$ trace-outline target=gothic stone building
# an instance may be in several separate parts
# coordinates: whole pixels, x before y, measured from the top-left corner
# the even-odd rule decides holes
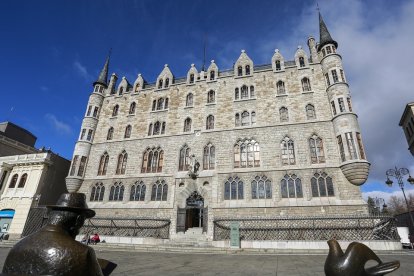
[[[332,39],[324,22],[320,16],[320,40],[318,44],[312,36],[308,40],[309,54],[299,46],[293,60],[285,59],[277,49],[266,65],[255,65],[243,49],[232,70],[220,70],[213,60],[206,71],[203,67],[199,72],[193,64],[185,77],[176,79],[166,64],[154,84],[146,82],[141,75],[131,85],[124,76],[118,85],[115,73],[107,83],[108,58],[90,96],[75,149],[70,171],[66,181],[69,190],[87,193],[88,205],[97,212],[97,217],[148,217],[167,218],[171,220],[170,234],[207,224],[207,235],[212,236],[213,220],[219,218],[344,215],[368,213],[359,188],[367,179],[370,164],[366,159],[356,114],[351,105],[351,97],[337,42]],[[189,173],[194,167],[197,159],[200,166],[195,177],[189,177]],[[208,220],[201,221],[201,207],[208,213]]]

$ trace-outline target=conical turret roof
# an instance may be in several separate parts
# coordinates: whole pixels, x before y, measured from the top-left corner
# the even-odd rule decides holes
[[[332,38],[324,21],[320,12],[319,13],[319,21],[320,35],[320,39],[318,49],[318,51],[324,46],[327,44],[334,44],[336,48],[338,47],[338,43],[334,40]]]
[[[96,84],[101,84],[107,86],[108,73],[108,69],[109,65],[110,56],[109,54],[104,65],[100,73],[98,79],[93,83],[94,87]]]

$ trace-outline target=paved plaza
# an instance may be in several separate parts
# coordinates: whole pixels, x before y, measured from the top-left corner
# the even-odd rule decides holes
[[[118,264],[112,275],[224,275],[264,275],[289,276],[298,275],[305,276],[324,275],[323,268],[326,255],[267,255],[261,254],[257,255],[239,254],[197,254],[175,253],[137,252],[114,251],[96,251],[98,257],[110,260]],[[379,256],[383,261],[400,260],[402,266],[397,271],[388,275],[395,276],[399,275],[403,276],[414,275],[414,251],[404,251],[400,253],[395,253]],[[0,248],[0,267],[2,267],[9,248]]]

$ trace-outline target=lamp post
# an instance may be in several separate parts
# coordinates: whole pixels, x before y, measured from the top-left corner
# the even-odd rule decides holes
[[[412,178],[407,168],[399,168],[399,170],[396,166],[395,169],[390,169],[386,171],[387,179],[385,183],[390,187],[392,186],[393,182],[389,177],[391,176],[396,178],[398,182],[398,184],[401,189],[403,193],[407,208],[411,221],[412,226],[414,229],[414,220],[407,200],[404,189],[404,185],[403,181],[402,176],[407,175],[409,176],[407,180],[410,184],[414,184],[414,178]]]

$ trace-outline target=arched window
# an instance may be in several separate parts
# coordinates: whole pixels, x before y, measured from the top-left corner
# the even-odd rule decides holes
[[[169,87],[169,78],[166,78],[165,82],[165,86],[166,88]]]
[[[120,183],[115,182],[110,188],[109,201],[123,201],[124,187],[124,186],[121,181]]]
[[[308,120],[315,119],[316,117],[315,109],[313,105],[311,104],[307,104],[305,110],[306,108],[306,115]]]
[[[141,169],[141,173],[153,173],[160,172],[162,171],[163,163],[163,157],[164,153],[162,149],[160,148],[149,148],[144,152],[143,157],[142,165]]]
[[[162,98],[158,99],[157,104],[157,110],[162,110],[164,106],[164,100],[165,99]]]
[[[128,155],[125,150],[118,156],[118,161],[117,165],[116,174],[125,174],[127,162]]]
[[[214,103],[215,101],[215,91],[211,90],[208,92],[207,103]]]
[[[241,88],[241,99],[245,99],[248,98],[248,87],[245,85],[244,84]]]
[[[142,182],[144,181],[138,181],[133,185],[131,186],[130,197],[130,201],[144,201],[145,199],[146,185]]]
[[[151,136],[152,134],[153,125],[151,122],[149,125],[148,132],[148,136]]]
[[[280,190],[281,188],[281,194],[282,198],[302,198],[303,196],[303,192],[302,188],[301,179],[296,176],[295,174],[291,174],[291,175],[286,174],[282,180],[281,181],[281,185]]]
[[[136,103],[134,102],[133,101],[130,105],[129,114],[134,114],[135,113]]]
[[[305,67],[305,61],[304,57],[299,57],[299,63],[300,67]]]
[[[189,84],[194,83],[194,74],[190,74],[190,75],[189,83],[191,83]]]
[[[275,63],[276,71],[280,71],[281,69],[281,64],[280,60],[276,60]]]
[[[155,184],[153,184],[152,189],[151,197],[151,201],[167,201],[168,190],[168,186],[163,179],[162,181],[158,180],[157,180]]]
[[[18,178],[18,174],[14,174],[12,178],[11,179],[9,186],[9,188],[15,188]]]
[[[293,140],[286,136],[281,142],[281,149],[282,165],[294,165],[295,163],[295,157],[294,144]]]
[[[153,135],[159,135],[160,133],[161,125],[162,124],[158,121],[154,123]]]
[[[191,118],[186,118],[184,122],[184,127],[183,131],[186,132],[190,132],[191,130],[191,126],[192,122]]]
[[[250,65],[246,65],[245,67],[246,75],[250,75]]]
[[[236,176],[235,178],[231,177],[225,182],[224,187],[224,200],[239,200],[244,198],[244,183]]]
[[[119,105],[115,105],[113,109],[112,116],[114,117],[118,115]]]
[[[248,126],[250,123],[250,116],[249,112],[245,111],[244,111],[241,116],[241,125],[244,126]]]
[[[169,99],[170,98],[166,98],[164,104],[164,109],[168,109]]]
[[[190,157],[190,148],[186,145],[185,145],[180,149],[179,156],[179,171],[186,171],[189,169]]]
[[[156,110],[156,106],[157,102],[156,100],[153,100],[152,107],[152,111],[155,111]]]
[[[321,163],[325,163],[325,159],[323,145],[322,139],[315,135],[314,135],[310,138],[309,139],[309,144],[311,156],[311,162],[312,164]]]
[[[286,107],[282,107],[279,109],[280,117],[280,122],[287,122],[289,121],[288,110]]]
[[[285,88],[284,82],[280,80],[280,81],[277,82],[277,93],[278,95],[282,95],[286,93]]]
[[[215,78],[215,71],[210,71],[210,80],[214,80]]]
[[[140,83],[137,83],[135,87],[135,92],[138,92],[140,87]]]
[[[203,160],[203,170],[214,170],[215,168],[215,147],[210,143],[204,147]]]
[[[272,198],[272,188],[271,181],[265,176],[256,176],[254,180],[251,183],[251,189],[252,199],[267,199]]]
[[[235,126],[237,127],[241,125],[240,115],[241,114],[237,113],[235,115]]]
[[[235,100],[238,100],[239,98],[239,88],[235,88]]]
[[[119,95],[122,95],[124,90],[123,86],[122,88],[121,86],[119,89]]]
[[[302,86],[303,91],[305,92],[307,91],[311,91],[311,87],[309,78],[306,77],[301,80]]]
[[[130,125],[128,125],[125,130],[124,138],[130,138],[131,136],[132,126]]]
[[[255,93],[254,86],[250,86],[250,98],[254,98],[255,97]]]
[[[163,121],[161,128],[161,134],[165,134],[166,123],[164,122]]]
[[[186,107],[194,106],[193,105],[193,94],[191,93],[189,93],[186,98]]]
[[[158,89],[161,89],[163,86],[163,81],[161,78],[158,83]]]
[[[207,130],[214,129],[214,117],[213,115],[209,115],[206,120],[206,128]]]
[[[311,179],[311,183],[312,197],[319,197],[334,196],[334,190],[333,185],[332,178],[328,176],[325,172],[318,172],[320,173],[315,173],[313,177]]]
[[[25,185],[27,178],[28,174],[27,176],[27,173],[25,173],[21,176],[18,186],[18,188],[23,188]]]
[[[109,156],[106,151],[102,156],[101,156],[99,165],[98,170],[98,174],[96,175],[106,175],[108,163],[109,163]]]
[[[238,70],[237,73],[238,71],[238,76],[242,76],[242,66],[238,66]]]
[[[234,145],[234,168],[259,167],[260,167],[260,148],[258,143],[254,140],[250,140],[246,139],[247,140],[240,141]]]
[[[255,125],[256,123],[256,112],[252,111],[251,114],[251,125]]]
[[[92,186],[91,191],[90,201],[103,201],[104,194],[105,192],[105,188],[103,184],[104,183],[96,183],[96,184]]]

